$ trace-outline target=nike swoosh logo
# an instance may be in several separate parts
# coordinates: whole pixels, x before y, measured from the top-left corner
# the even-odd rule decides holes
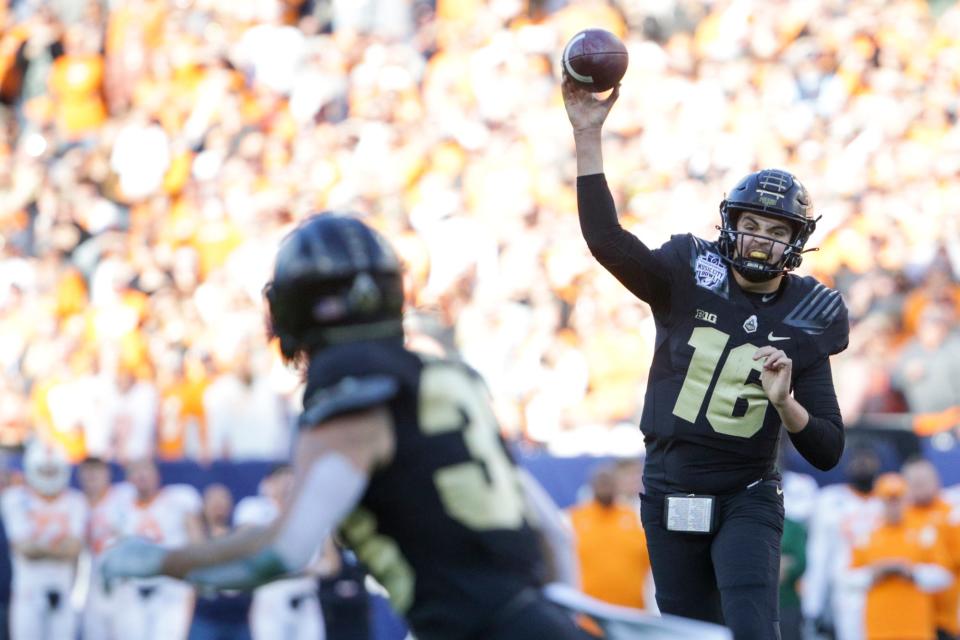
[[[775,336],[772,331],[767,336],[769,341],[777,341],[788,340],[791,338],[788,336]]]
[[[778,486],[776,489],[777,493],[777,495],[781,495],[783,494],[783,490],[782,488]]]
[[[776,297],[777,293],[773,293],[771,294],[763,295],[761,299],[762,299],[762,302],[768,302],[772,300]]]

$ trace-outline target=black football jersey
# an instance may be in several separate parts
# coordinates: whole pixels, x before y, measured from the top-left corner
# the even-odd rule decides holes
[[[650,372],[641,422],[647,445],[646,481],[649,489],[664,491],[728,492],[773,474],[782,421],[764,393],[760,381],[762,362],[752,358],[758,347],[770,345],[782,350],[792,359],[794,388],[810,368],[823,367],[828,357],[846,348],[848,331],[847,312],[840,294],[811,278],[787,274],[778,292],[763,295],[744,292],[736,283],[715,244],[689,235],[678,235],[651,254],[661,266],[658,277],[667,281],[666,294],[650,298],[657,329],[656,347]]]
[[[792,396],[811,416],[804,430],[789,435],[794,445],[809,462],[821,469],[833,468],[843,451],[844,433],[828,358],[846,347],[848,338],[848,314],[840,294],[810,278],[786,274],[777,292],[764,295],[742,291],[714,243],[688,235],[677,235],[654,251],[619,225],[614,202],[603,173],[577,177],[579,224],[592,255],[629,290],[650,305],[656,325],[656,342],[641,419],[646,448],[644,483],[647,493],[685,492],[728,493],[738,491],[761,479],[776,477],[776,457],[782,422],[761,388],[762,363],[752,358],[758,348],[767,345],[782,349],[792,360]]]
[[[542,583],[542,557],[516,467],[502,440],[480,376],[461,363],[422,356],[406,350],[398,341],[370,341],[328,347],[310,361],[300,428],[313,428],[335,415],[380,405],[390,407],[395,435],[395,453],[388,466],[375,471],[357,509],[341,525],[339,535],[388,591],[394,608],[405,616],[420,639],[472,637],[506,603],[524,589]]]

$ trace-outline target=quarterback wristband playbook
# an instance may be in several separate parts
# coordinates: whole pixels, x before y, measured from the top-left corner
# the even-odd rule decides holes
[[[664,499],[664,527],[670,531],[705,535],[714,533],[717,518],[716,513],[716,496],[699,494],[667,494]]]

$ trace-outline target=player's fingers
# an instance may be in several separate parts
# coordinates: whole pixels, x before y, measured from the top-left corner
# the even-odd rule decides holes
[[[561,87],[562,91],[566,94],[570,94],[574,92],[577,87],[575,83],[568,73],[564,70],[562,73]]]
[[[766,357],[766,362],[769,362],[777,360],[786,356],[785,352],[781,350],[775,349]]]
[[[758,360],[762,358],[766,357],[778,350],[776,348],[769,345],[764,345],[766,346],[759,347],[755,352],[753,356],[753,360]]]
[[[577,84],[565,71],[564,76],[561,86],[561,93],[566,103],[579,103],[589,94]]]
[[[792,364],[791,360],[786,355],[784,352],[780,351],[769,356],[764,363],[765,368],[772,370],[777,370],[782,369]]]
[[[614,102],[618,99],[620,91],[620,84],[618,83],[613,89],[609,95],[603,100],[603,104],[608,107],[612,106]]]

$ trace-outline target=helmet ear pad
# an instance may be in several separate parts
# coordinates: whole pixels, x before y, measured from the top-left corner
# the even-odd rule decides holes
[[[795,228],[792,240],[792,246],[788,246],[786,250],[786,258],[784,264],[785,270],[792,270],[797,268],[801,265],[803,258],[802,253],[805,246],[810,237],[815,231],[817,224],[817,219],[811,219],[801,226],[796,223],[791,223]],[[798,251],[795,246],[800,248]]]

